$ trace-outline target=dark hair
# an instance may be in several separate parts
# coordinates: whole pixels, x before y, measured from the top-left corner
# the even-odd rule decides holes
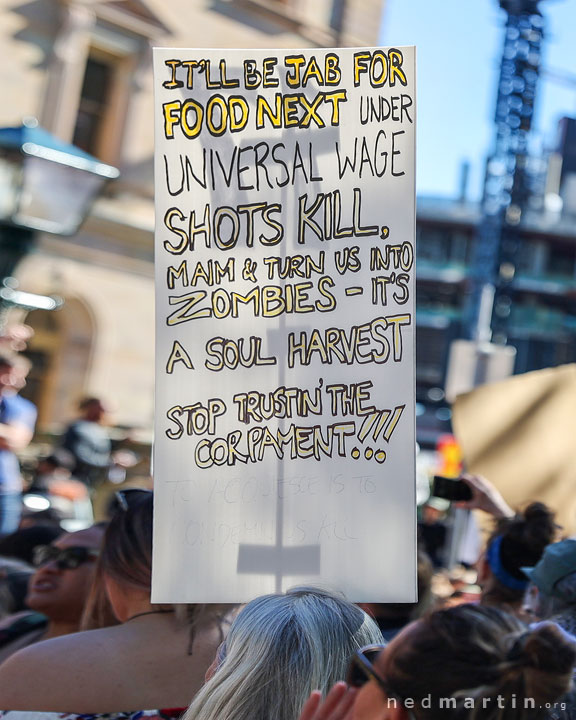
[[[385,655],[378,669],[384,674],[392,692],[402,698],[414,698],[416,717],[421,719],[441,717],[449,720],[472,718],[485,720],[532,719],[547,717],[543,704],[555,702],[569,689],[576,656],[576,646],[554,623],[542,623],[529,631],[518,618],[495,608],[472,605],[463,605],[433,613],[417,622],[407,636]],[[453,698],[452,704],[441,704],[439,700]],[[504,707],[500,707],[498,698],[502,698]]]
[[[96,404],[103,404],[100,398],[93,396],[89,396],[82,398],[79,402],[78,406],[79,410],[85,410],[86,408]]]
[[[528,581],[521,567],[532,567],[538,563],[547,545],[554,541],[558,527],[555,523],[554,512],[543,503],[535,502],[527,506],[523,513],[518,514],[512,518],[501,520],[488,543],[488,549],[493,543],[498,542],[498,561],[505,573],[497,573],[493,563],[488,561],[493,574],[493,582],[483,595],[483,602],[494,605],[519,603],[523,598]],[[506,582],[505,574],[512,578],[512,582]]]
[[[27,563],[18,559],[0,557],[0,619],[12,614],[28,609],[25,601],[28,590],[28,584],[35,570]]]
[[[64,533],[59,526],[38,524],[25,528],[21,528],[10,534],[0,539],[0,555],[6,557],[17,558],[31,565],[33,562],[34,550],[37,546],[50,544]]]
[[[106,611],[98,608],[102,603],[102,594],[96,584],[103,584],[103,575],[108,576],[119,584],[150,592],[151,587],[152,571],[153,498],[152,492],[134,488],[135,492],[125,491],[123,502],[116,504],[116,511],[110,521],[105,534],[102,549],[97,564],[93,590],[94,606],[90,609],[91,618],[87,618],[85,627],[94,627],[98,625],[98,618],[104,616]],[[177,620],[190,628],[190,643],[189,652],[192,653],[196,630],[203,623],[215,621],[220,624],[225,613],[231,606],[220,605],[182,604],[175,608]],[[158,605],[158,607],[172,608],[172,605]]]
[[[103,572],[119,583],[128,584],[140,589],[150,589],[151,583],[153,508],[153,497],[151,492],[136,492],[130,495],[130,500],[125,509],[118,508],[111,520],[106,531],[99,562]]]
[[[91,587],[86,600],[80,623],[80,631],[89,630],[113,626],[119,624],[107,594],[101,564],[97,563]]]
[[[38,463],[43,462],[48,463],[56,468],[63,468],[67,470],[73,470],[75,466],[75,459],[73,454],[65,449],[57,447],[52,449],[51,453],[47,455],[38,458]]]
[[[147,590],[151,587],[152,527],[152,492],[132,493],[126,510],[115,504],[116,511],[109,523],[102,523],[106,529],[100,554],[98,558],[91,588],[85,606],[81,622],[81,631],[111,626],[118,623],[105,590],[104,576],[107,575],[119,583],[128,584],[136,588]]]

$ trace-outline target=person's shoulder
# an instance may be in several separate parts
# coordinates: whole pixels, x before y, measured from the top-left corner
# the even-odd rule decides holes
[[[75,433],[82,429],[84,425],[85,421],[81,419],[76,419],[69,423],[66,427],[64,431],[66,433]]]
[[[144,720],[176,720],[185,712],[186,708],[176,708],[178,709],[160,710],[151,710],[97,714],[86,714],[64,713],[44,711],[0,711],[0,720]]]
[[[103,426],[95,422],[80,418],[72,422],[67,428],[66,433],[75,436],[84,437],[98,435],[107,435],[107,430]]]
[[[5,661],[0,667],[0,708],[28,709],[38,703],[37,707],[41,707],[48,687],[57,694],[58,688],[67,694],[72,689],[62,684],[62,678],[75,676],[81,685],[83,679],[88,682],[93,669],[94,659],[106,653],[106,647],[110,640],[109,628],[71,634],[42,641],[20,650]],[[31,684],[29,678],[35,678],[35,682]]]
[[[35,405],[27,399],[22,397],[18,394],[14,394],[10,395],[4,395],[3,398],[5,405],[9,410],[10,414],[17,420],[21,420],[33,422],[36,420],[37,414],[37,409]]]
[[[51,661],[57,657],[63,662],[76,662],[82,658],[88,658],[95,652],[105,647],[115,633],[113,632],[118,626],[84,631],[47,639],[19,653],[21,662],[45,662],[48,657]],[[0,673],[4,670],[0,666]]]

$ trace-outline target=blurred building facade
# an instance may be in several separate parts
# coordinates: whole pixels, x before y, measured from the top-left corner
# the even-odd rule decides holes
[[[518,229],[520,241],[515,259],[514,275],[509,288],[510,303],[497,309],[505,323],[508,344],[516,348],[515,374],[576,361],[576,119],[564,118],[559,123],[557,145],[545,157],[531,159],[539,166],[537,191],[530,197]],[[448,431],[450,414],[444,396],[450,346],[454,339],[464,336],[465,313],[474,242],[482,217],[480,204],[468,202],[465,191],[460,198],[448,199],[419,198],[417,220],[417,381],[418,422],[421,442],[432,441],[439,433]]]
[[[27,257],[17,272],[22,291],[63,296],[66,304],[57,312],[12,310],[11,320],[24,320],[36,330],[29,349],[34,365],[25,393],[38,405],[40,428],[57,430],[71,415],[80,396],[92,393],[113,402],[116,424],[145,429],[152,428],[154,371],[153,209],[153,93],[152,46],[267,48],[376,45],[385,0],[172,0],[0,0],[0,46],[1,126],[18,126],[25,116],[34,116],[45,129],[121,170],[121,176],[97,202],[80,232],[73,239],[41,235],[34,253]]]

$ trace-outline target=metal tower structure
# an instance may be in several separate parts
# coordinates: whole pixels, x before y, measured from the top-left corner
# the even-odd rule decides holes
[[[544,20],[538,7],[543,0],[499,0],[500,7],[507,13],[507,17],[498,85],[495,117],[496,135],[492,153],[487,160],[482,205],[483,217],[477,235],[473,254],[470,293],[465,320],[465,332],[469,338],[482,342],[505,343],[508,318],[512,301],[512,287],[519,244],[519,226],[530,195],[532,179],[528,164],[528,139],[532,121],[541,60],[541,52],[544,33]]]

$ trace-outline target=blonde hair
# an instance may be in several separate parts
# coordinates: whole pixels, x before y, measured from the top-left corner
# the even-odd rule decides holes
[[[362,610],[340,597],[320,589],[304,587],[291,589],[284,594],[262,596],[248,603],[240,612],[232,624],[223,649],[224,657],[219,668],[194,699],[183,720],[296,720],[304,703],[312,690],[319,689],[325,692],[337,681],[344,679],[350,657],[358,648],[368,644],[383,643],[382,635],[374,621]]]

